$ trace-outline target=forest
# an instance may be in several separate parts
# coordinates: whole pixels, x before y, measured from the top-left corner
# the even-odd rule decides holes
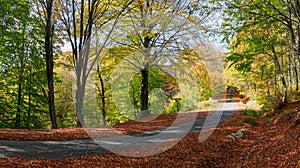
[[[251,0],[230,0],[222,2],[212,0],[202,1],[170,1],[140,0],[136,1],[92,0],[85,1],[45,0],[1,0],[0,77],[0,128],[33,129],[48,129],[80,127],[93,127],[117,124],[140,118],[149,114],[170,114],[180,111],[189,111],[210,108],[213,98],[217,97],[228,87],[235,86],[244,97],[261,105],[264,111],[279,109],[289,102],[299,99],[300,41],[300,1],[268,0],[261,1]],[[214,41],[219,41],[223,48],[217,47]],[[183,101],[194,102],[186,105]]]
[[[300,167],[300,46],[300,0],[118,0],[0,0],[0,167]]]
[[[69,1],[17,0],[13,1],[1,0],[1,61],[0,68],[1,78],[0,127],[5,128],[30,129],[48,129],[76,127],[94,127],[104,125],[112,125],[140,118],[148,114],[168,114],[178,112],[179,110],[206,109],[210,106],[209,97],[213,97],[225,88],[222,75],[224,67],[224,55],[221,50],[216,48],[209,40],[218,29],[216,22],[209,21],[212,17],[216,17],[219,11],[217,5],[209,2],[189,1],[178,1],[174,4],[170,1],[116,1],[112,0],[102,1]],[[179,80],[184,81],[184,85],[189,85],[198,89],[187,89],[192,93],[180,93]],[[193,107],[184,107],[181,102],[185,99],[195,99]],[[121,86],[126,89],[116,89]],[[186,82],[192,80],[194,84]],[[127,79],[126,75],[131,74]]]

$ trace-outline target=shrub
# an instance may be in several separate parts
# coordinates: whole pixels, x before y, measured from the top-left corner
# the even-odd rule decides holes
[[[244,114],[250,116],[257,118],[259,117],[260,113],[259,111],[246,108],[244,111]]]
[[[174,100],[170,100],[170,103],[167,104],[164,111],[163,110],[163,114],[170,114],[175,113],[179,111],[181,105],[179,101]]]

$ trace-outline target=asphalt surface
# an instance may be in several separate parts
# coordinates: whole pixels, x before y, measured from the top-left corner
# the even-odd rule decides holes
[[[148,131],[136,134],[128,135],[122,135],[100,138],[79,140],[59,141],[20,141],[0,140],[0,158],[3,158],[13,156],[19,156],[28,159],[38,158],[55,159],[61,159],[78,156],[87,156],[98,155],[111,152],[117,152],[121,150],[132,149],[167,142],[169,139],[180,138],[187,134],[216,127],[219,124],[223,122],[231,116],[238,107],[238,102],[232,102],[230,98],[222,105],[223,107],[218,111],[192,122],[171,126],[167,128],[159,130]]]

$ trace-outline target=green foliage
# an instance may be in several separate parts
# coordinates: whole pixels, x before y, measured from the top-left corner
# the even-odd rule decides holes
[[[249,109],[246,108],[244,111],[244,114],[250,116],[257,118],[259,117],[260,113],[260,111]]]
[[[46,86],[45,64],[43,54],[43,31],[37,20],[30,12],[33,8],[28,0],[12,1],[2,1],[0,3],[0,15],[1,19],[0,32],[0,81],[0,97],[1,101],[0,106],[0,127],[21,128],[47,128],[48,123],[47,106],[47,100],[43,93],[44,89]]]
[[[149,87],[148,89],[150,93],[155,89],[159,89],[162,90],[164,89],[164,85],[166,81],[166,74],[159,69],[155,67],[151,67],[150,69],[149,67],[149,84],[148,82]],[[140,106],[140,102],[139,101],[140,97],[140,93],[141,87],[140,88],[142,78],[141,73],[139,73],[135,75],[135,76],[131,81],[130,86],[129,93],[131,96],[131,103],[135,106],[136,110],[139,110]],[[151,97],[149,95],[150,100],[149,105],[150,110],[151,108],[151,104],[152,104],[156,94],[154,94],[151,100]]]
[[[294,22],[293,18],[299,15],[297,11],[292,10],[294,5],[299,5],[299,2],[270,0],[256,1],[248,1],[236,0],[238,1],[226,2],[224,7],[225,9],[223,16],[224,17],[223,32],[226,41],[230,44],[229,49],[230,51],[227,58],[230,75],[228,72],[228,82],[241,89],[243,88],[246,96],[258,102],[260,104],[264,104],[275,108],[282,103],[286,103],[287,99],[292,99],[293,92],[297,92],[299,84],[295,81],[299,81],[298,66],[299,59],[294,59],[298,57],[294,50],[299,50],[299,45],[300,41],[295,40],[295,34],[299,34],[299,30],[295,29],[300,25],[299,21]],[[292,97],[287,98],[287,94]]]
[[[122,123],[129,121],[129,118],[124,115],[118,111],[111,111],[107,117],[107,121],[109,125],[112,125]]]
[[[75,107],[73,99],[73,87],[74,81],[73,70],[71,66],[71,60],[70,62],[71,57],[71,53],[67,52],[60,54],[57,55],[57,59],[55,65],[54,71],[56,75],[55,76],[56,80],[54,85],[55,91],[55,104],[57,119],[57,124],[59,128],[66,128],[75,127],[76,125],[76,116]]]
[[[175,99],[171,100],[170,101],[166,106],[164,110],[163,114],[170,114],[178,112],[181,106],[180,101]]]
[[[112,74],[114,73],[115,69],[122,60],[128,55],[132,53],[132,49],[129,47],[114,47],[110,48],[106,54],[101,57],[100,68],[99,72],[104,80],[105,98],[105,102],[106,120],[109,125],[123,122],[134,119],[138,119],[141,115],[139,111],[140,107],[140,98],[141,82],[142,76],[138,71],[130,81],[128,90],[121,93],[117,93],[119,98],[120,103],[127,101],[121,100],[122,94],[129,94],[130,102],[133,106],[133,109],[126,109],[129,107],[125,103],[122,113],[116,108],[115,103],[112,98],[111,87]],[[180,91],[176,82],[173,76],[156,67],[149,67],[148,89],[149,93],[149,109],[152,114],[159,114],[164,113],[166,114],[178,112],[181,107]],[[210,95],[210,81],[204,64],[200,63],[199,58],[197,62],[192,55],[189,59],[186,54],[187,60],[192,60],[196,62],[189,61],[189,65],[191,66],[199,85],[199,97],[196,99],[207,99]],[[96,77],[97,93],[97,100],[100,110],[103,106],[100,95],[101,85],[98,77]],[[100,122],[98,117],[102,118],[100,113],[97,115],[95,111],[95,115],[93,112],[93,117],[89,117],[89,122],[93,123]],[[187,107],[183,110],[187,110],[193,107]]]
[[[115,40],[122,39],[109,48],[105,48],[101,54],[101,59],[97,62],[100,68],[95,79],[97,102],[100,109],[104,108],[106,112],[106,119],[109,125],[120,123],[139,118],[141,83],[141,74],[137,73],[131,81],[128,92],[121,94],[129,94],[131,102],[136,109],[124,109],[131,114],[125,115],[118,110],[112,98],[111,78],[118,65],[124,58],[132,53],[152,46],[150,54],[156,53],[161,50],[163,56],[159,56],[158,61],[168,63],[183,58],[191,68],[192,73],[196,77],[199,94],[198,100],[206,100],[212,95],[211,80],[204,61],[196,53],[192,51],[184,40],[184,36],[196,38],[199,32],[208,32],[206,21],[211,12],[210,4],[193,1],[188,4],[182,1],[176,5],[171,1],[153,1],[150,6],[144,1],[134,1],[127,13],[122,16],[122,26],[116,31],[118,36]],[[44,22],[43,3],[37,1],[21,0],[0,0],[0,103],[0,127],[11,128],[41,128],[46,129],[50,128],[47,104],[47,82],[45,66],[44,40],[45,28]],[[85,41],[94,32],[94,28],[99,28],[100,38],[108,33],[104,27],[111,21],[115,19],[128,1],[97,1],[95,8],[84,4],[83,18],[80,18],[80,3],[74,4],[77,11],[71,13],[73,1],[54,1],[53,17],[54,31],[53,39],[55,63],[54,67],[55,75],[55,101],[58,127],[76,127],[76,116],[73,98],[73,69],[82,53],[78,52],[83,48],[84,43],[79,38]],[[180,93],[179,87],[173,76],[159,68],[153,66],[149,68],[149,105],[151,112],[156,114],[177,112],[181,106]],[[83,117],[85,118],[91,127],[102,125],[104,112],[99,110]],[[59,53],[60,45],[64,43],[66,39],[78,47],[74,53]],[[102,90],[98,75],[102,75],[103,79],[104,96],[100,94]],[[95,19],[92,24],[88,25],[90,15]],[[141,18],[137,18],[135,13],[142,13]],[[101,101],[104,97],[105,103]],[[188,97],[189,100],[195,97]],[[199,23],[201,18],[203,23]],[[190,32],[195,33],[190,36]],[[83,25],[79,24],[81,20]],[[96,10],[87,12],[92,9]],[[192,107],[184,107],[188,109]]]

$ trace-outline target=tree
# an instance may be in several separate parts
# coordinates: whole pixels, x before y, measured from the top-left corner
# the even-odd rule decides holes
[[[173,62],[177,60],[180,52],[187,48],[191,47],[191,43],[200,41],[204,33],[208,31],[207,22],[215,11],[214,6],[209,6],[208,0],[200,3],[197,1],[175,1],[165,0],[161,1],[151,0],[139,0],[134,3],[134,8],[128,12],[128,14],[123,17],[122,25],[119,31],[121,34],[117,35],[116,45],[124,45],[133,48],[133,50],[140,53],[141,58],[136,58],[143,61],[136,61],[141,64],[135,66],[139,69],[142,77],[140,87],[141,87],[140,98],[140,110],[144,115],[148,115],[151,112],[148,110],[149,100],[149,67],[168,62]],[[186,40],[188,39],[193,39],[193,42]]]
[[[26,128],[44,128],[47,122],[41,124],[40,120],[47,121],[46,117],[45,108],[46,99],[41,92],[42,88],[46,85],[45,70],[45,61],[42,55],[43,45],[43,33],[42,29],[38,24],[38,19],[29,12],[33,9],[28,0],[23,0],[19,1],[2,1],[0,6],[1,10],[0,15],[1,19],[0,32],[1,36],[0,41],[0,51],[1,55],[0,62],[0,78],[1,84],[0,95],[1,101],[0,105],[1,113],[1,119],[0,126],[3,127]]]
[[[238,1],[226,1],[225,18],[224,28],[225,28],[224,34],[227,38],[229,40],[233,41],[231,47],[232,52],[228,58],[236,68],[238,71],[248,71],[253,69],[253,63],[257,63],[255,57],[262,55],[270,57],[274,65],[272,78],[274,79],[275,88],[280,83],[276,81],[279,80],[281,84],[282,93],[279,107],[287,102],[288,88],[290,88],[290,94],[296,93],[297,94],[299,86],[299,51],[299,38],[295,37],[299,35],[299,15],[297,7],[300,1],[271,0],[257,1],[246,1],[240,0]],[[264,64],[260,67],[262,71],[268,66]],[[274,88],[273,92],[277,93]],[[244,38],[243,35],[247,34]]]
[[[53,19],[52,13],[53,7],[53,0],[48,0],[44,3],[46,3],[45,10],[46,8],[46,16],[45,35],[45,42],[46,62],[47,75],[48,83],[48,100],[50,117],[52,129],[57,129],[56,116],[54,97],[54,89],[53,70],[54,65],[53,52],[53,38],[54,28],[52,19]]]
[[[61,27],[66,33],[68,42],[70,42],[72,48],[74,69],[76,74],[76,84],[77,88],[76,93],[76,100],[75,105],[77,117],[77,126],[80,127],[84,124],[84,118],[82,112],[83,103],[87,78],[90,74],[91,70],[90,68],[95,64],[99,54],[101,53],[108,40],[117,20],[123,12],[133,1],[122,1],[118,3],[116,8],[115,5],[115,1],[83,0],[79,1],[75,0],[69,1],[61,0],[56,1],[56,10],[58,14],[59,19],[61,23]],[[99,30],[100,29],[107,25],[107,23],[114,20],[113,26],[109,31],[108,35],[103,39],[104,43],[100,48],[97,53],[95,59],[91,61],[91,57],[90,48],[91,46],[90,41],[95,28]],[[90,60],[93,65],[88,66]]]
[[[55,34],[54,35],[55,26],[55,22],[53,8],[54,1],[52,0],[31,0],[32,2],[35,6],[34,10],[34,15],[39,18],[39,22],[41,27],[44,27],[44,47],[45,53],[46,67],[47,79],[48,83],[47,96],[48,106],[51,124],[52,129],[56,129],[57,127],[56,116],[55,106],[54,89],[54,75],[53,71],[54,67],[54,45],[56,41]],[[46,92],[45,88],[42,92]]]

